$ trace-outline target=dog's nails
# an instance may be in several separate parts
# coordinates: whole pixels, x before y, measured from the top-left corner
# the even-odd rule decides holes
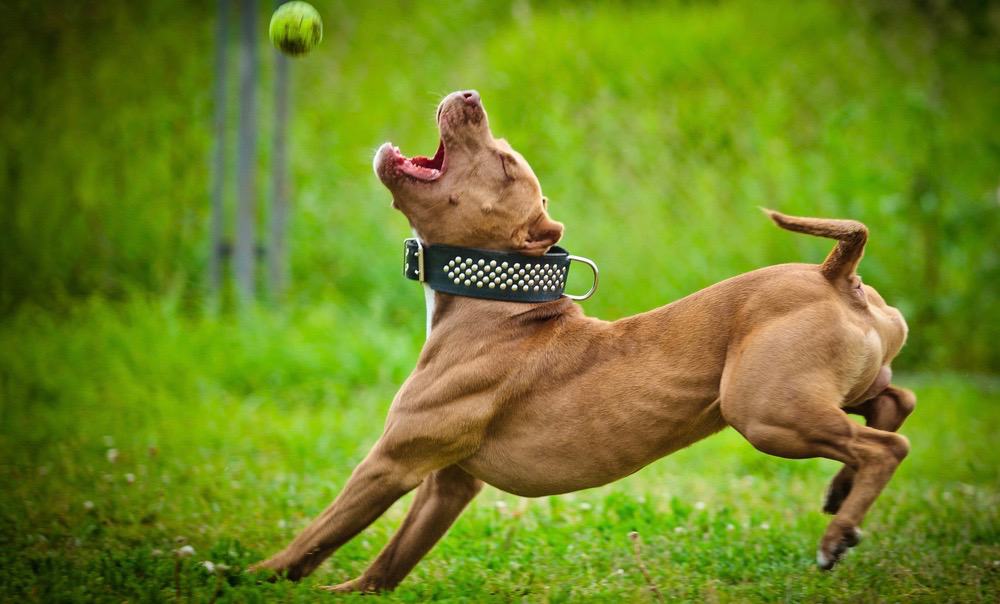
[[[821,548],[817,550],[816,562],[818,566],[821,570],[828,571],[832,569],[834,565],[834,560],[827,557],[822,550]]]

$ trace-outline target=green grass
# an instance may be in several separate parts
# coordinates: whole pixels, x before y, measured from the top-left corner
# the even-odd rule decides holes
[[[380,431],[388,401],[414,361],[422,337],[419,317],[395,317],[382,310],[354,314],[333,303],[280,315],[263,311],[234,319],[185,319],[169,300],[111,306],[93,301],[63,318],[26,309],[0,328],[0,601],[171,601],[179,593],[182,601],[312,601],[332,598],[313,587],[355,577],[386,541],[405,513],[409,496],[302,583],[259,584],[242,572],[245,565],[280,548],[332,499]],[[644,561],[667,601],[855,601],[994,602],[1000,595],[1000,481],[995,446],[1000,382],[993,378],[916,374],[897,379],[917,391],[921,402],[903,429],[914,449],[864,523],[868,538],[832,573],[819,573],[812,558],[826,519],[818,510],[827,480],[837,471],[832,462],[779,460],[757,452],[730,430],[665,459],[616,484],[569,495],[528,500],[487,488],[397,591],[378,601],[651,601],[626,536],[632,529],[642,534]],[[178,562],[172,552],[191,544],[196,555]],[[229,566],[212,574],[200,564],[205,560]]]

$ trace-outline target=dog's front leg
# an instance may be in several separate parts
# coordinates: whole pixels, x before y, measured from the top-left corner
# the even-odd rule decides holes
[[[382,439],[354,471],[340,494],[333,503],[283,550],[269,559],[252,566],[250,570],[273,570],[293,580],[297,580],[308,575],[332,553],[379,517],[391,504],[420,483],[424,475],[419,469],[388,453]]]
[[[482,482],[455,465],[431,473],[423,482],[404,521],[397,532],[368,569],[358,578],[338,585],[323,588],[335,592],[376,592],[394,589],[419,561],[444,534],[470,501],[482,489]]]

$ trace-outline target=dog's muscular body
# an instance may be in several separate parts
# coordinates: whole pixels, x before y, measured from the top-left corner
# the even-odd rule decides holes
[[[541,497],[609,483],[730,425],[763,452],[789,458],[826,457],[846,464],[831,484],[823,510],[835,515],[821,541],[817,558],[821,567],[830,568],[859,538],[858,524],[910,447],[895,431],[916,404],[911,392],[891,385],[889,365],[904,343],[907,328],[900,314],[854,274],[868,236],[864,226],[853,221],[798,218],[770,212],[771,219],[786,229],[838,239],[838,245],[822,265],[790,264],[769,267],[731,278],[659,309],[612,322],[589,318],[569,299],[527,304],[435,294],[431,331],[415,369],[393,400],[383,435],[332,505],[284,550],[258,566],[298,578],[310,572],[332,552],[375,519],[401,495],[420,485],[413,506],[399,531],[363,576],[332,588],[335,592],[392,589],[439,538],[485,482],[517,495]],[[393,194],[393,205],[403,212],[423,242],[542,255],[561,235],[563,226],[547,217],[547,202],[530,167],[503,139],[493,139],[479,95],[470,91],[448,95],[437,111],[442,143],[435,158],[406,158],[388,143],[376,154],[375,171]],[[868,426],[852,423],[844,412],[863,414]]]

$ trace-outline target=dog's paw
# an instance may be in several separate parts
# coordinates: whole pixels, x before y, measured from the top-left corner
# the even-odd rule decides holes
[[[384,590],[379,588],[370,581],[366,581],[363,576],[337,585],[323,586],[319,586],[318,589],[328,592],[335,593],[355,593],[370,594],[377,593]]]
[[[821,570],[831,570],[850,548],[854,547],[861,541],[862,531],[856,527],[838,527],[831,525],[823,539],[817,552],[817,564]]]
[[[247,567],[246,573],[255,575],[261,580],[271,582],[275,582],[281,579],[286,578],[296,581],[301,577],[301,573],[297,573],[293,565],[289,564],[287,560],[280,554],[276,554],[270,558],[253,564]]]
[[[262,561],[253,564],[247,567],[245,572],[253,576],[257,581],[275,582],[281,579],[283,575],[283,571],[272,567],[268,565],[268,561]]]

